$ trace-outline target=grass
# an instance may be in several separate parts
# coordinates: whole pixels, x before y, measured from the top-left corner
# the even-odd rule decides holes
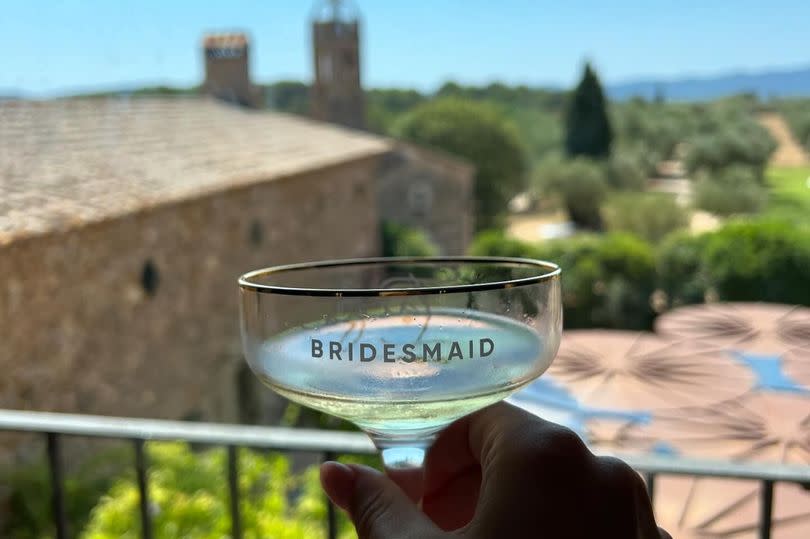
[[[770,167],[766,174],[768,184],[770,188],[769,199],[765,214],[770,216],[786,218],[798,223],[810,225],[810,166],[796,168]]]

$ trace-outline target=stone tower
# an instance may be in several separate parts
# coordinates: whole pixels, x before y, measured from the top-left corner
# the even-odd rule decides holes
[[[203,86],[203,92],[229,102],[245,106],[254,106],[258,104],[257,94],[250,80],[249,67],[249,44],[247,36],[242,33],[223,33],[206,35],[203,41],[205,67],[205,80]]]
[[[360,56],[359,17],[343,0],[322,0],[316,7],[313,23],[313,44],[315,77],[311,97],[311,113],[315,119],[331,122],[358,129],[365,129],[365,101],[361,83]]]

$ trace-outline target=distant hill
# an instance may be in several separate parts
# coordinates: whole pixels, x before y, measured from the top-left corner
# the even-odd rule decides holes
[[[810,66],[803,68],[764,71],[752,73],[733,73],[715,76],[663,79],[647,79],[606,85],[607,94],[611,99],[623,100],[638,96],[651,100],[661,96],[668,100],[685,101],[707,101],[732,95],[753,94],[763,100],[786,97],[810,97]],[[509,86],[497,83],[481,86],[464,87],[453,83],[447,83],[436,91],[436,95],[459,95],[472,98],[494,98],[508,103],[543,107],[562,104],[565,89],[516,86]],[[280,81],[269,84],[259,84],[269,107],[296,113],[305,113],[308,109],[308,85],[297,81]],[[129,96],[154,96],[191,95],[199,93],[199,86],[182,87],[151,86],[139,88],[114,89],[99,92],[74,94],[74,97]],[[432,94],[420,94],[412,90],[380,89],[369,89],[368,93],[375,94],[384,101],[400,101],[404,98],[411,99],[415,96],[428,97]],[[12,88],[0,88],[0,99],[24,98],[25,94]]]
[[[791,97],[810,96],[810,67],[802,69],[766,71],[755,73],[738,73],[700,78],[689,78],[666,80],[646,80],[608,85],[607,92],[611,98],[622,100],[637,97],[652,99],[659,94],[669,100],[704,101],[735,94],[746,93],[755,94],[762,99],[778,97]]]

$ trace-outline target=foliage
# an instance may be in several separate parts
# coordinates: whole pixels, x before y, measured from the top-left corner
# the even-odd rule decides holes
[[[610,158],[605,165],[606,179],[610,187],[617,190],[640,191],[644,189],[646,185],[649,172],[647,169],[649,165],[643,161],[641,155],[623,151],[620,152],[614,151]]]
[[[776,144],[769,132],[751,117],[738,117],[719,120],[710,120],[706,129],[712,129],[707,133],[701,134],[691,140],[686,159],[686,165],[690,172],[695,175],[702,173],[715,174],[728,165],[744,165],[751,168],[757,180],[762,182],[764,178],[764,170],[771,155],[776,148]],[[712,121],[717,122],[711,126]]]
[[[615,128],[617,142],[643,149],[644,153],[657,155],[659,159],[669,159],[673,157],[678,143],[688,139],[695,129],[695,110],[688,104],[672,104],[652,103],[639,99],[634,99],[623,103],[614,103],[611,108],[612,124]]]
[[[790,127],[796,140],[810,151],[810,99],[804,98],[799,99],[787,99],[776,103],[778,111],[780,111]]]
[[[229,501],[226,482],[222,480],[226,469],[225,453],[221,448],[194,454],[185,444],[153,443],[147,446],[150,463],[149,482],[152,505],[154,537],[158,539],[173,539],[179,537],[191,539],[220,539],[230,534]],[[297,474],[292,471],[289,460],[277,454],[263,454],[243,449],[240,453],[239,487],[242,493],[241,512],[244,534],[247,539],[271,537],[281,539],[309,538],[323,535],[327,509],[324,496],[319,485],[317,468],[313,466]],[[88,526],[81,535],[82,539],[112,539],[141,537],[138,513],[138,490],[134,481],[127,479],[117,481],[93,512]],[[340,520],[340,537],[353,537],[351,525],[344,517]]]
[[[539,88],[531,88],[524,85],[510,86],[500,83],[494,83],[484,86],[465,86],[451,82],[447,82],[436,93],[437,98],[453,97],[479,101],[487,101],[491,103],[496,103],[508,109],[522,108],[546,111],[557,111],[562,107],[565,98],[564,93],[559,91]]]
[[[559,264],[563,271],[563,289],[564,319],[566,328],[606,327],[611,328],[648,329],[651,325],[654,314],[650,305],[650,298],[654,290],[654,258],[652,247],[640,240],[627,235],[611,234],[600,236],[585,236],[536,244],[531,244],[505,237],[503,233],[490,231],[478,235],[471,248],[471,253],[477,255],[516,256],[549,260]]]
[[[399,121],[394,128],[395,134],[403,139],[427,146],[434,147],[467,159],[476,167],[475,189],[476,213],[476,224],[480,230],[501,224],[505,216],[508,201],[526,187],[524,150],[515,127],[499,113],[497,109],[489,105],[456,98],[443,98],[418,106]]]
[[[766,176],[770,191],[768,199],[767,213],[784,219],[788,218],[800,225],[810,225],[810,166],[791,168],[769,167]]]
[[[810,242],[810,230],[783,221],[761,220],[732,222],[717,231],[695,237],[683,235],[670,238],[658,253],[659,284],[668,297],[671,305],[700,302],[710,290],[720,301],[763,301],[810,305]]]
[[[528,160],[534,165],[547,156],[559,154],[562,147],[564,134],[562,124],[558,115],[554,113],[532,108],[515,107],[513,108],[504,108],[503,113],[510,118],[519,131],[521,139],[526,148]]]
[[[365,93],[366,101],[368,126],[372,131],[383,134],[390,134],[392,127],[400,116],[427,100],[426,96],[415,90],[397,89],[371,89]]]
[[[16,539],[37,539],[54,536],[54,530],[49,496],[43,495],[50,490],[50,476],[47,464],[42,462],[4,471],[0,476],[0,483],[8,488],[10,495],[8,510],[8,519],[0,530],[0,537],[12,537]],[[109,489],[116,477],[131,469],[132,455],[128,447],[108,449],[97,454],[93,459],[68,472],[64,480],[65,506],[68,529],[74,531],[83,529],[92,508],[96,505],[103,494]]]
[[[754,170],[746,166],[732,165],[714,172],[697,180],[694,185],[694,203],[697,207],[718,215],[729,215],[743,213],[753,213],[759,211],[765,204],[767,197],[766,189],[761,185]]]
[[[383,256],[389,257],[402,256],[433,256],[438,254],[438,248],[427,236],[424,232],[418,229],[409,227],[391,222],[383,222],[382,227]]]
[[[656,267],[659,289],[663,291],[667,299],[668,306],[673,307],[686,304],[702,303],[705,299],[707,292],[710,288],[707,275],[703,274],[703,256],[710,234],[694,235],[687,232],[680,232],[666,238],[656,253]]]
[[[280,81],[263,87],[267,107],[285,112],[302,115],[309,115],[310,109],[310,89],[308,85],[297,81]]]
[[[561,197],[571,220],[579,226],[590,229],[599,230],[602,225],[600,208],[607,195],[607,185],[602,167],[597,163],[584,157],[553,164],[541,171],[542,177],[536,179],[543,184],[547,190],[558,193]]]
[[[608,116],[606,102],[599,79],[589,64],[585,68],[582,80],[574,91],[567,108],[565,145],[567,154],[572,157],[581,156],[596,158],[603,158],[609,155],[613,135]]]
[[[537,245],[522,241],[506,235],[502,230],[493,230],[495,229],[482,232],[476,235],[468,250],[469,254],[473,256],[495,256],[519,258],[538,258],[539,252]]]
[[[747,222],[742,221],[729,224],[710,236],[706,246],[704,264],[711,284],[722,301],[763,301],[810,305],[810,231],[798,228],[789,223],[775,221]]]
[[[659,241],[672,232],[688,225],[688,213],[676,203],[674,196],[662,193],[623,193],[610,197],[602,212],[608,230],[614,232],[627,232],[654,243]]]

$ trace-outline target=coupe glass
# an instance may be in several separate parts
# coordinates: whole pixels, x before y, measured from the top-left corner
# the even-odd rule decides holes
[[[381,451],[385,467],[392,469],[420,467],[430,444],[444,427],[461,417],[505,398],[546,371],[558,348],[562,328],[560,268],[552,263],[525,259],[490,257],[428,257],[424,258],[372,258],[287,265],[249,272],[240,278],[242,340],[247,361],[256,375],[270,388],[294,402],[349,420],[366,432]]]

